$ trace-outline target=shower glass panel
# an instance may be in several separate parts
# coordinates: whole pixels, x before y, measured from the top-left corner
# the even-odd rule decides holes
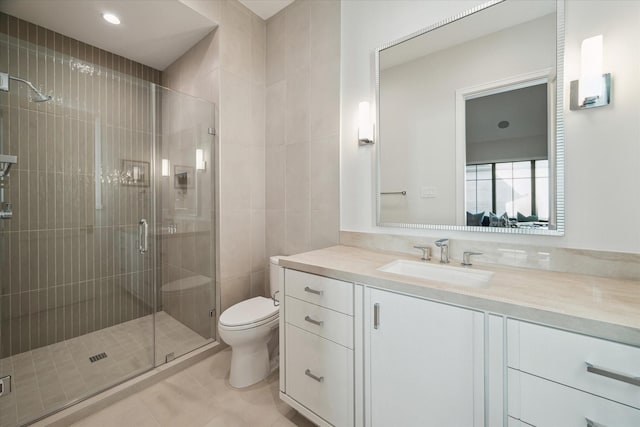
[[[201,99],[189,96],[155,85],[158,125],[156,167],[158,179],[158,236],[160,249],[158,263],[160,271],[158,283],[158,312],[156,316],[156,362],[161,363],[186,353],[213,340],[215,333],[213,310],[215,306],[213,203],[214,174],[211,159],[213,151],[213,141],[214,105]]]
[[[212,157],[214,104],[158,87],[160,72],[0,13],[0,71],[28,81],[52,100],[34,103],[31,87],[13,80],[8,92],[0,91],[0,154],[18,157],[4,181],[3,200],[11,203],[13,216],[0,222],[0,427],[20,425],[37,419],[148,370],[214,340],[215,324],[208,312],[214,307],[213,163]]]

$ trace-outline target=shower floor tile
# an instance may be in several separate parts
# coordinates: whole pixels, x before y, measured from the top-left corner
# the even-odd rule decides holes
[[[12,375],[12,393],[0,399],[0,427],[12,427],[32,420],[75,400],[104,389],[151,367],[153,354],[152,314],[88,334],[16,355],[0,360],[0,375]],[[156,360],[158,365],[164,363],[166,354],[173,352],[176,357],[210,342],[166,313],[159,311],[156,315]],[[108,357],[92,362],[88,358],[104,352]]]

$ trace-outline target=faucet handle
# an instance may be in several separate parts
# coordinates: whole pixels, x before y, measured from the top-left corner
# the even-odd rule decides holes
[[[431,258],[431,249],[429,246],[425,246],[415,245],[414,248],[423,250],[422,251],[422,261],[429,261]]]
[[[448,246],[449,239],[445,238],[443,238],[435,241],[435,245],[439,247],[446,246]]]
[[[472,264],[470,261],[470,257],[473,255],[480,255],[484,254],[479,252],[465,251],[463,254],[463,259],[461,263],[461,265],[466,266],[471,266]]]

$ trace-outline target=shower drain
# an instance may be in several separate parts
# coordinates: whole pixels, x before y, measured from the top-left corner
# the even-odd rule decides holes
[[[89,359],[91,363],[92,363],[105,358],[107,357],[107,354],[104,352],[101,353],[93,356],[92,355]]]

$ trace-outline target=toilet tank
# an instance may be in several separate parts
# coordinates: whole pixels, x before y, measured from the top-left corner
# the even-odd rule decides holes
[[[279,260],[283,256],[270,256],[270,278],[269,283],[270,291],[270,295],[279,301],[280,301],[280,295],[275,295],[281,289],[284,278],[284,268],[278,265]]]

